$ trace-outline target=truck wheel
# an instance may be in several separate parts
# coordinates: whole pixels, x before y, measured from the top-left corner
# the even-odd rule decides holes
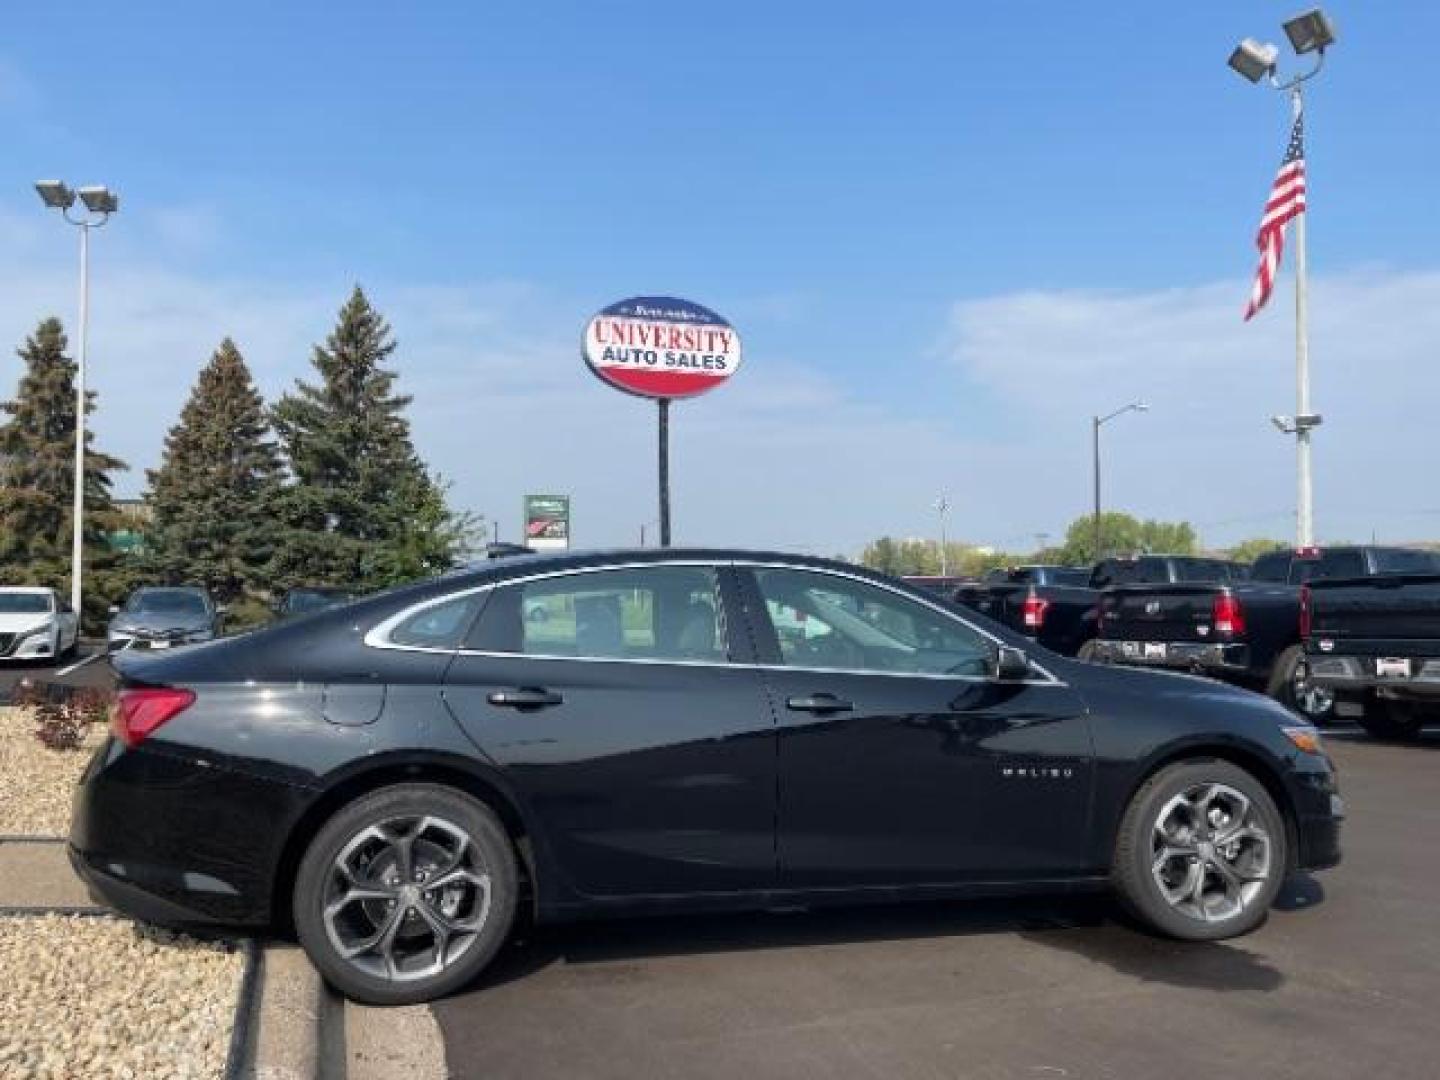
[[[1412,702],[1390,699],[1372,698],[1367,702],[1365,712],[1358,722],[1373,738],[1389,741],[1410,741],[1418,738],[1425,721],[1425,715],[1419,706]]]
[[[1263,922],[1289,868],[1286,824],[1264,785],[1254,775],[1229,762],[1212,758],[1180,761],[1161,769],[1138,790],[1127,808],[1117,836],[1111,878],[1121,900],[1134,915],[1161,933],[1184,940],[1217,940],[1246,933]]]
[[[1084,642],[1077,651],[1076,655],[1076,659],[1085,662],[1096,663],[1096,658],[1097,646],[1095,640],[1091,639]]]
[[[1333,692],[1314,683],[1310,676],[1308,661],[1301,645],[1295,644],[1283,651],[1276,660],[1265,692],[1312,723],[1321,724],[1330,722],[1334,717],[1335,696]]]

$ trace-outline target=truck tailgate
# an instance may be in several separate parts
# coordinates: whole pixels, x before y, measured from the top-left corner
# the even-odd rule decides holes
[[[1385,652],[1385,641],[1402,641],[1427,647],[1425,655],[1440,655],[1440,574],[1397,574],[1355,579],[1334,579],[1312,582],[1310,590],[1311,636],[1322,644],[1326,641],[1360,646],[1360,652]]]
[[[1193,642],[1210,640],[1214,600],[1222,588],[1213,584],[1195,583],[1191,584],[1148,584],[1123,586],[1105,590],[1100,599],[1100,636],[1108,640],[1141,641]]]

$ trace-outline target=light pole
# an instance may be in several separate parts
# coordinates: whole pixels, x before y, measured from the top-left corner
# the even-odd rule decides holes
[[[1297,451],[1297,546],[1304,549],[1314,544],[1311,449],[1312,431],[1322,423],[1322,417],[1311,410],[1308,350],[1308,327],[1307,212],[1294,216],[1296,393],[1297,401],[1295,417],[1274,416],[1271,421],[1282,433],[1295,436]],[[1230,57],[1229,66],[1253,84],[1265,78],[1274,89],[1290,96],[1293,118],[1298,125],[1304,112],[1302,85],[1322,70],[1326,48],[1336,40],[1334,26],[1318,7],[1282,24],[1294,51],[1299,55],[1316,52],[1316,61],[1312,69],[1282,81],[1276,74],[1277,47],[1247,38],[1240,43]]]
[[[89,237],[91,230],[102,227],[118,209],[118,196],[104,186],[84,187],[74,191],[60,181],[41,181],[34,185],[46,207],[60,210],[65,220],[80,230],[80,286],[77,357],[74,486],[72,510],[72,560],[71,605],[77,616],[82,616],[82,597],[83,524],[86,438],[86,370],[89,304]],[[78,195],[87,212],[83,218],[70,214]]]
[[[934,503],[933,507],[937,511],[939,518],[940,550],[940,577],[948,577],[948,564],[946,518],[950,505],[946,497],[942,494]]]
[[[1146,412],[1149,408],[1148,402],[1134,401],[1104,416],[1096,415],[1092,417],[1093,475],[1093,533],[1095,558],[1097,562],[1103,557],[1101,517],[1101,469],[1100,436],[1101,427],[1106,423],[1128,412]]]

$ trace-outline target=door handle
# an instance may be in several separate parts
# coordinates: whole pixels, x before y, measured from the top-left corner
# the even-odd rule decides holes
[[[828,693],[819,693],[810,696],[792,697],[787,700],[787,707],[791,710],[808,712],[818,714],[849,711],[853,709],[852,703]]]
[[[522,709],[537,709],[563,704],[563,698],[560,694],[540,688],[518,688],[491,692],[486,699],[494,706]]]

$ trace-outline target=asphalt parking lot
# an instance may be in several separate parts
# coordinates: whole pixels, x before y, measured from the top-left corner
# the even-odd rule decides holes
[[[94,643],[81,645],[73,656],[66,658],[58,663],[9,661],[0,666],[0,704],[8,701],[16,685],[27,679],[39,683],[61,683],[78,686],[108,687],[113,685],[113,673],[103,656],[103,646]]]
[[[1290,882],[1265,928],[1228,943],[1181,945],[1132,930],[1103,899],[954,904],[584,924],[534,930],[507,950],[474,990],[436,1005],[450,1068],[456,1077],[513,1077],[978,1078],[1341,1077],[1430,1078],[1440,1074],[1440,1044],[1433,1017],[1440,973],[1440,729],[1418,746],[1382,746],[1352,728],[1329,735],[1349,810],[1342,867]]]

